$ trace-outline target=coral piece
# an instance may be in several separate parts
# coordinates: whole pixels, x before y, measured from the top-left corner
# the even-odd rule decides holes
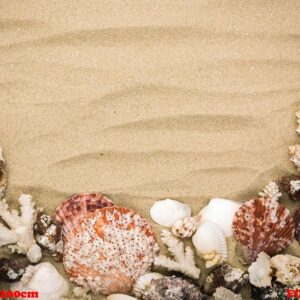
[[[268,185],[266,185],[262,192],[259,193],[259,196],[263,198],[268,198],[273,200],[278,201],[282,195],[279,190],[279,188],[277,184],[275,182],[271,181]]]
[[[259,287],[264,287],[271,286],[272,276],[272,271],[270,263],[270,258],[266,253],[262,252],[258,254],[258,257],[255,262],[254,261],[248,269],[250,282],[253,286]]]
[[[82,217],[86,217],[87,213],[93,213],[95,210],[107,207],[111,207],[114,205],[112,201],[105,196],[100,193],[80,193],[76,194],[65,200],[57,207],[55,214],[55,221],[62,226],[62,230],[63,238],[70,235],[74,227]]]
[[[201,256],[214,253],[219,254],[225,259],[227,259],[228,254],[226,237],[222,229],[216,224],[209,221],[205,221],[200,223],[196,232],[193,236],[192,241],[196,249],[198,254]]]
[[[295,225],[295,238],[299,243],[300,245],[300,208],[298,208],[294,213],[293,217]]]
[[[142,296],[144,292],[144,291],[148,289],[153,279],[159,279],[163,277],[164,276],[158,273],[153,272],[151,273],[147,273],[141,276],[137,279],[132,292],[134,296],[140,299]]]
[[[29,291],[38,292],[38,300],[57,300],[64,296],[68,294],[69,287],[67,282],[60,273],[56,270],[54,266],[48,262],[44,262],[34,266],[28,266],[25,272],[20,281],[11,284],[11,290],[20,291],[20,292],[24,291],[28,292]]]
[[[276,255],[270,259],[270,262],[271,266],[274,270],[274,276],[276,277],[276,281],[277,281],[288,286],[291,286],[300,285],[300,258],[294,256],[288,255]]]
[[[241,244],[248,260],[253,262],[261,251],[271,256],[277,254],[283,250],[292,242],[295,232],[293,219],[288,209],[276,201],[266,198],[257,198],[246,202],[237,212],[234,218],[233,225],[234,236]]]
[[[191,215],[191,208],[187,205],[181,202],[174,200],[170,199],[166,199],[164,200],[156,201],[150,210],[150,215],[154,222],[162,226],[168,227],[172,227],[173,224],[177,221],[184,218],[192,216]]]
[[[240,290],[243,286],[249,282],[249,278],[248,274],[241,270],[237,268],[233,268],[227,264],[219,266],[212,270],[207,277],[204,286],[204,292],[211,295],[215,292],[218,287],[224,287],[231,290],[231,291],[236,292]]]
[[[5,169],[5,162],[2,155],[2,149],[0,146],[0,200],[4,197],[7,184],[7,175]]]
[[[26,257],[22,256],[12,256],[14,257],[6,258],[1,258],[0,261],[0,280],[8,282],[11,282],[16,281],[20,279],[24,273],[26,268],[29,264],[29,260]]]
[[[189,217],[178,220],[173,224],[172,228],[172,232],[176,237],[185,238],[191,237],[195,232],[199,223],[201,218],[200,216],[195,216],[197,217]]]
[[[165,276],[158,279],[153,279],[146,289],[144,290],[140,299],[147,300],[190,300],[199,300],[206,299],[206,296],[201,293],[199,288],[195,285],[184,279],[178,277],[172,276]]]
[[[155,258],[154,263],[157,266],[161,266],[166,268],[171,271],[177,271],[182,273],[189,277],[194,279],[198,279],[200,274],[200,269],[196,267],[195,263],[193,250],[188,246],[185,247],[183,242],[181,242],[175,237],[167,230],[163,230],[161,234],[161,238],[163,243],[167,246],[168,250],[176,260],[173,260],[165,256],[159,256]]]
[[[289,151],[291,156],[291,159],[290,159],[295,165],[298,171],[300,170],[300,145],[298,144],[294,145],[293,145],[289,147]]]
[[[48,251],[56,261],[62,261],[63,251],[63,244],[61,230],[60,225],[54,224],[52,218],[44,213],[43,210],[39,210],[37,214],[36,222],[34,226],[34,235],[37,242],[40,246]]]
[[[36,243],[33,233],[33,227],[36,217],[36,211],[34,207],[35,204],[32,200],[32,196],[23,194],[19,197],[19,201],[21,208],[21,214],[20,216],[16,210],[9,211],[8,206],[5,200],[0,201],[0,216],[2,219],[11,229],[9,229],[2,224],[0,224],[0,246],[8,245],[12,252],[16,252],[20,254],[25,254],[31,262],[35,263],[39,261],[42,255],[40,247]]]
[[[242,296],[238,294],[233,293],[232,291],[223,287],[219,287],[215,290],[217,291],[213,294],[214,300],[243,300]]]
[[[289,175],[291,176],[286,176],[279,178],[279,183],[284,191],[284,192],[288,193],[290,199],[294,201],[300,201],[300,176],[294,175]]]
[[[62,228],[67,228],[68,235],[65,233],[64,244],[64,258],[63,260],[66,271],[72,281],[95,293],[100,293],[106,295],[117,293],[129,294],[132,289],[136,279],[149,271],[156,255],[159,249],[153,229],[144,218],[129,209],[112,206],[100,209],[97,209],[93,212],[87,212],[85,218],[82,213],[80,220],[77,215],[68,212],[68,216],[63,217]]]

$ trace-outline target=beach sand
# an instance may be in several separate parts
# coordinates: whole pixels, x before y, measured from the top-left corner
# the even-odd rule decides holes
[[[102,191],[119,205],[131,207],[149,219],[149,209],[155,200],[166,198],[179,199],[190,205],[196,214],[213,196],[245,201],[258,193],[268,182],[294,170],[288,155],[288,146],[300,141],[295,132],[296,122],[295,113],[300,107],[300,1],[295,1],[113,1],[18,1],[1,1],[0,19],[0,141],[8,166],[9,182],[7,200],[13,206],[21,192],[32,194],[38,206],[43,206],[49,214],[66,196],[83,191]],[[230,244],[230,263],[239,265],[234,242]],[[289,253],[300,255],[299,246],[295,242],[289,248]],[[297,205],[284,198],[283,202],[293,211]],[[199,259],[203,278],[205,273],[203,261]],[[246,289],[244,299],[250,299]]]

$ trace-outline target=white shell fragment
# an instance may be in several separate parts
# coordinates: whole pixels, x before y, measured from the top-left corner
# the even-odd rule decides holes
[[[107,300],[137,300],[137,298],[134,298],[130,296],[122,294],[112,294],[114,295],[109,295],[107,298]]]
[[[233,236],[232,225],[233,219],[235,214],[241,205],[241,203],[236,201],[218,198],[210,199],[210,202],[201,210],[199,214],[202,221],[209,221],[214,223],[220,227],[224,232],[226,237]]]
[[[225,259],[227,258],[228,254],[226,237],[223,231],[219,226],[212,222],[208,221],[202,221],[199,225],[197,231],[193,236],[192,241],[196,249],[198,254],[202,256],[208,254],[215,252],[221,255]]]
[[[163,277],[164,276],[158,273],[153,272],[151,273],[147,273],[141,276],[137,279],[133,289],[133,295],[139,298],[142,298],[143,292],[149,288],[150,284],[153,279],[159,279]]]
[[[178,201],[170,199],[166,199],[164,200],[156,201],[150,210],[150,215],[154,222],[162,226],[168,227],[172,227],[172,226],[177,220],[191,216],[191,208],[187,205]]]
[[[62,297],[67,295],[69,290],[68,284],[61,274],[57,271],[53,265],[48,262],[44,262],[37,265],[27,267],[25,272],[21,280],[15,283],[11,284],[11,290],[26,291],[34,291],[38,292],[38,300],[58,300]],[[26,297],[22,299],[27,299]]]
[[[271,286],[272,274],[272,270],[270,264],[270,258],[266,253],[262,252],[258,253],[258,257],[255,262],[252,263],[248,269],[250,282],[253,285],[260,288],[264,288],[270,286]]]

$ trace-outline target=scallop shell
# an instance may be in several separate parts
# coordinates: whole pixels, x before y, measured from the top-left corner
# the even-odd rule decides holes
[[[4,160],[2,156],[2,149],[0,146],[0,200],[4,197],[7,184],[7,175],[5,169],[5,164]]]
[[[294,212],[293,219],[294,217],[295,227],[295,238],[299,243],[300,245],[300,208],[299,208]]]
[[[106,295],[117,293],[128,294],[132,289],[136,279],[149,271],[159,248],[152,228],[144,218],[129,209],[112,206],[89,212],[84,217],[83,213],[80,220],[76,214],[74,217],[69,215],[63,219],[62,228],[68,228],[68,234],[65,234],[64,256],[63,261],[66,271],[72,281],[96,293],[100,293]]]
[[[201,255],[210,254],[213,252],[220,254],[225,260],[227,258],[228,254],[226,237],[225,237],[224,233],[220,227],[213,223],[208,221],[205,221],[200,223],[196,232],[192,237],[192,241],[197,251],[197,253]]]
[[[77,224],[80,219],[88,214],[93,212],[97,209],[105,208],[106,207],[110,207],[114,205],[112,201],[105,196],[100,193],[79,193],[81,194],[76,194],[69,198],[64,201],[57,207],[55,215],[55,221],[61,224],[63,237],[64,239],[70,235],[73,229]]]
[[[300,176],[296,175],[293,175],[289,176],[280,177],[278,181],[284,191],[284,192],[288,193],[290,199],[294,201],[299,201],[300,199]]]
[[[210,272],[206,279],[204,286],[204,292],[210,295],[214,293],[218,287],[224,287],[231,290],[231,291],[236,292],[240,290],[243,286],[249,282],[249,278],[248,274],[241,270],[237,268],[232,268],[229,264],[224,264],[217,267]]]
[[[258,198],[248,201],[243,205],[242,205],[235,215],[233,222],[233,230],[235,238],[241,243],[245,252],[246,256],[250,262],[253,262],[261,251],[271,256],[276,254],[285,249],[290,244],[293,239],[295,230],[294,227],[294,221],[288,209],[287,209],[276,201],[266,198]]]

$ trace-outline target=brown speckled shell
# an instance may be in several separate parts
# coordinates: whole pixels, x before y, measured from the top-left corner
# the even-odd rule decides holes
[[[271,256],[277,254],[286,248],[290,244],[293,239],[295,230],[293,218],[290,213],[289,210],[279,203],[277,201],[265,198],[257,198],[246,202],[239,209],[236,213],[233,222],[233,232],[235,237],[241,244],[248,260],[251,262],[255,261],[259,253],[263,251],[264,252]]]
[[[300,181],[300,176],[296,175],[292,175],[290,176],[286,176],[279,178],[279,180],[278,181],[284,191],[284,192],[288,193],[290,199],[294,201],[300,201],[300,190],[292,191],[291,181]]]
[[[144,218],[129,209],[111,206],[90,212],[73,222],[72,215],[63,220],[62,226],[68,228],[69,233],[65,235],[64,254],[63,262],[67,273],[75,283],[89,289],[95,293],[100,293],[105,295],[117,293],[125,294],[130,293],[137,278],[149,271],[156,255],[159,249],[153,229]]]
[[[229,264],[224,264],[217,267],[210,272],[206,279],[204,286],[204,292],[209,295],[211,295],[215,292],[218,287],[224,287],[231,290],[231,291],[236,292],[240,290],[243,286],[249,282],[249,275],[241,270],[237,268],[232,268]]]
[[[97,209],[105,208],[106,207],[110,207],[114,205],[112,201],[105,196],[100,193],[79,193],[81,194],[76,194],[62,202],[57,208],[55,214],[55,221],[62,226],[63,239],[64,238],[69,235],[80,219],[88,214],[93,212]]]
[[[300,206],[294,213],[294,214],[293,218],[294,216],[295,228],[295,237],[296,239],[299,243],[300,245]]]

